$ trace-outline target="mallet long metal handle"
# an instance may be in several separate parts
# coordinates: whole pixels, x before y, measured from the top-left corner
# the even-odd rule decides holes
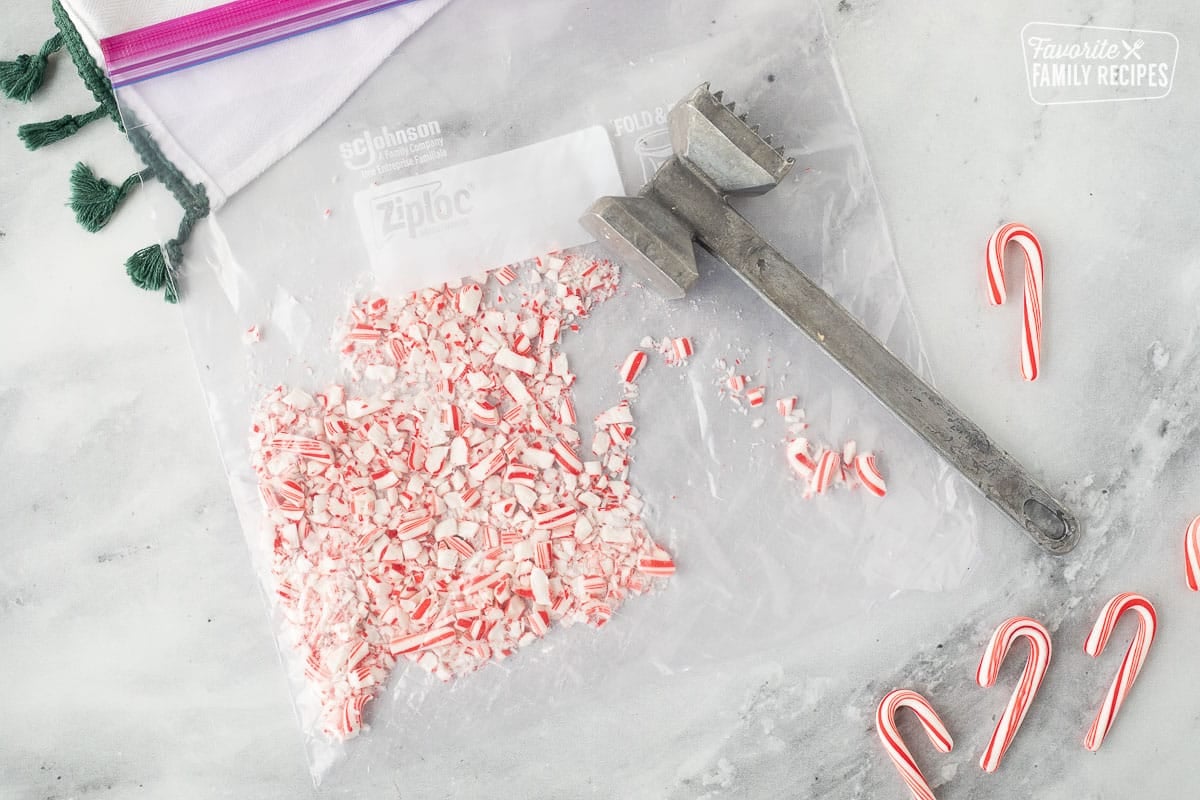
[[[703,246],[732,268],[762,296],[830,354],[841,365],[980,490],[987,499],[1018,523],[1044,550],[1060,555],[1075,547],[1079,533],[1078,521],[1027,473],[1017,461],[995,445],[981,429],[909,369],[818,286],[766,242],[750,223],[727,205],[723,198],[676,160],[660,170],[648,192],[690,226]]]

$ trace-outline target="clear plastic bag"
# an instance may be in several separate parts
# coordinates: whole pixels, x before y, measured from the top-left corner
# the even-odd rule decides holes
[[[628,480],[644,500],[644,527],[675,561],[676,573],[652,592],[627,598],[603,628],[556,626],[502,662],[445,683],[403,658],[364,715],[369,732],[345,744],[324,733],[303,658],[289,642],[272,567],[272,540],[250,442],[251,421],[275,386],[317,394],[335,382],[351,393],[378,391],[349,375],[340,351],[355,302],[458,281],[517,261],[524,282],[540,274],[529,259],[566,246],[581,260],[603,256],[572,221],[600,194],[636,191],[670,153],[663,134],[667,108],[705,80],[738,102],[798,163],[781,187],[738,206],[772,244],[804,268],[899,356],[923,372],[921,348],[856,125],[842,89],[820,12],[811,2],[533,2],[516,5],[454,0],[401,45],[319,128],[219,206],[191,237],[179,280],[180,303],[243,528],[275,615],[314,778],[390,762],[416,787],[523,789],[544,784],[543,770],[571,764],[570,784],[601,796],[657,794],[695,779],[712,731],[736,716],[742,697],[725,693],[749,668],[792,658],[800,641],[818,645],[839,618],[862,614],[903,590],[940,591],[959,586],[976,555],[974,529],[982,498],[817,347],[783,320],[725,267],[702,255],[700,281],[684,301],[664,302],[626,276],[619,291],[563,332],[561,346],[578,378],[571,389],[584,450],[592,439],[592,417],[624,398],[617,368],[646,338],[690,337],[695,352],[683,365],[670,365],[654,348],[629,401],[637,429]],[[285,79],[230,88],[228,75],[261,63],[285,41],[118,89],[134,135],[168,139],[153,106],[184,95],[198,120],[217,116],[230,91],[305,96]],[[812,497],[784,457],[789,431],[774,402],[795,394],[812,443],[876,452],[889,488],[883,500],[853,488]],[[727,386],[731,374],[765,387],[767,403],[755,409]],[[205,74],[220,68],[220,91],[205,91]],[[486,283],[487,303],[506,290],[492,278]],[[224,130],[231,139],[263,132]],[[696,747],[696,765],[678,753]]]

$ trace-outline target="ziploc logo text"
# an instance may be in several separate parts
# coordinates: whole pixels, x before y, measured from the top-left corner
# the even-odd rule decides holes
[[[443,229],[464,223],[473,210],[471,189],[466,186],[448,187],[443,180],[429,180],[417,184],[384,191],[373,200],[377,231],[382,241],[402,232],[413,240],[430,231]]]

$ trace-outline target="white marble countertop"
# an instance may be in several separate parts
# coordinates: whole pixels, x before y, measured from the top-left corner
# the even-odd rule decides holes
[[[1192,57],[1200,20],[1185,2],[1144,6],[1128,2],[929,5],[927,11],[869,0],[822,0],[938,386],[1016,456],[1032,459],[1082,512],[1089,531],[1078,551],[1062,561],[1046,560],[1019,537],[988,529],[970,581],[948,593],[902,593],[863,628],[849,626],[822,645],[862,650],[867,629],[876,645],[843,675],[800,674],[779,663],[726,688],[770,718],[771,726],[736,721],[700,749],[680,752],[675,777],[647,797],[903,797],[903,786],[876,742],[868,714],[883,691],[898,684],[926,691],[955,724],[960,746],[942,758],[904,726],[940,797],[1147,798],[1186,795],[1200,723],[1200,693],[1189,681],[1200,642],[1200,600],[1183,587],[1183,528],[1200,510],[1200,353],[1195,310],[1200,300],[1200,247],[1196,240],[1200,65]],[[414,786],[401,763],[313,788],[264,609],[234,511],[178,310],[131,288],[120,266],[127,254],[151,241],[150,190],[133,197],[119,222],[99,236],[78,229],[66,204],[67,173],[84,152],[112,178],[136,159],[112,125],[92,125],[66,144],[27,154],[15,136],[18,124],[92,106],[77,80],[51,80],[36,105],[3,104],[0,129],[0,467],[6,478],[0,502],[8,548],[0,564],[0,798],[235,798],[483,796],[486,780]],[[1174,89],[1165,100],[1041,107],[1030,100],[1019,42],[1021,27],[1034,20],[1170,31],[1182,43]],[[991,626],[1017,612],[1040,616],[1054,630],[1057,660],[1036,706],[999,773],[985,776],[974,763],[1006,694],[969,688],[971,672]],[[1048,247],[1045,375],[1032,388],[1015,379],[1016,314],[982,314],[981,247],[992,226],[1013,217],[1033,223]],[[1118,663],[1126,628],[1098,663],[1078,652],[1096,612],[1113,593],[1129,590],[1154,598],[1162,628],[1142,677],[1100,754],[1086,753],[1078,742]],[[20,0],[4,9],[0,54],[23,52],[46,35],[51,22],[44,2]],[[527,797],[591,796],[564,769],[527,788]],[[1019,668],[1014,657],[1000,678],[1009,687]]]

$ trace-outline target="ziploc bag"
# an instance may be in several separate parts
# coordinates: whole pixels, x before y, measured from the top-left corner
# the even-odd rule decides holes
[[[546,764],[571,764],[570,784],[603,796],[663,792],[690,779],[689,755],[741,702],[722,690],[746,664],[786,658],[822,636],[848,608],[861,613],[904,589],[935,591],[957,587],[972,563],[978,496],[853,380],[719,264],[701,257],[701,279],[685,301],[665,302],[620,273],[575,222],[593,199],[636,191],[670,154],[664,122],[670,105],[706,80],[745,108],[798,163],[783,186],[739,206],[773,244],[816,278],[904,360],[921,369],[921,348],[857,130],[818,10],[808,2],[529,2],[516,5],[454,0],[408,38],[322,125],[214,211],[192,236],[174,279],[241,522],[270,604],[314,775],[392,764],[410,786],[513,788],[544,785]],[[184,98],[198,120],[212,120],[225,104],[305,97],[272,63],[285,62],[290,39],[118,87],[128,127],[143,142],[171,139],[154,106]],[[812,455],[874,453],[888,491],[882,499],[865,490],[850,459],[826,492],[788,462],[800,439]],[[220,131],[232,141],[272,133],[249,128]]]

